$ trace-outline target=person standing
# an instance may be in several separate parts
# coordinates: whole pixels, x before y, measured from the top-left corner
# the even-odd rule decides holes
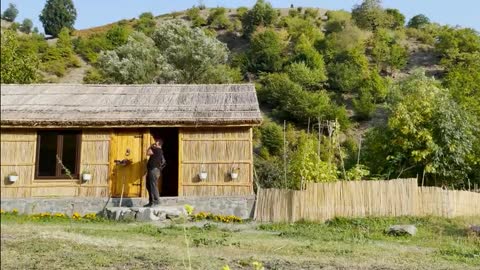
[[[147,190],[149,194],[149,203],[144,207],[149,207],[154,206],[159,204],[159,198],[158,179],[160,178],[162,169],[166,166],[166,161],[164,156],[162,146],[164,141],[160,138],[156,138],[155,143],[150,146],[147,151],[147,156],[149,156],[149,159],[147,163],[147,173],[146,184]]]

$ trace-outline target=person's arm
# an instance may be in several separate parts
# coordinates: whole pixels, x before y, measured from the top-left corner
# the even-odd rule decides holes
[[[152,146],[150,146],[147,151],[146,155],[149,156],[153,155],[154,154],[152,150]]]

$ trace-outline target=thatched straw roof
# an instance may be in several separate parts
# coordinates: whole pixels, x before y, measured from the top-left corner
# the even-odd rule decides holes
[[[1,127],[72,127],[93,126],[116,127],[166,126],[255,125],[262,121],[254,85],[250,84],[196,85],[78,85],[53,84],[35,84],[31,85],[1,85]]]

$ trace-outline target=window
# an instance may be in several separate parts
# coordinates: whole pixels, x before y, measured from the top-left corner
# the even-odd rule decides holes
[[[60,179],[69,179],[67,168],[73,178],[78,178],[79,172],[81,135],[79,131],[38,131],[37,149],[36,172],[36,178],[40,179],[44,178],[49,179],[55,178]]]

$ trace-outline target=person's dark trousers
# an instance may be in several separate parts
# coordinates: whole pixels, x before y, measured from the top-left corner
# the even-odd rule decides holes
[[[158,181],[161,172],[159,168],[148,169],[147,179],[147,183],[146,187],[149,194],[149,204],[158,204],[159,202],[159,198]]]

